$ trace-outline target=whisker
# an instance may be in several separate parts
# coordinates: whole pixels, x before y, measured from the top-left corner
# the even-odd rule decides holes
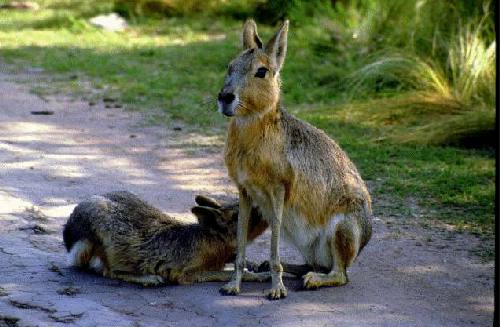
[[[215,97],[209,96],[211,97],[205,97],[202,101],[203,104],[215,103],[217,99]]]
[[[212,96],[207,96],[209,97],[204,97],[204,98],[201,102],[201,106],[207,111],[209,111],[216,110],[217,106],[216,105],[216,98]]]
[[[238,103],[237,108],[241,108],[245,110],[248,110],[248,105],[245,103],[246,102],[240,99],[240,101]]]

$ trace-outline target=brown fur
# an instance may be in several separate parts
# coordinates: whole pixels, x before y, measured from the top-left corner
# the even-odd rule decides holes
[[[163,282],[184,284],[200,281],[229,280],[229,272],[220,272],[225,264],[233,260],[236,247],[236,230],[238,211],[238,204],[221,205],[209,198],[199,196],[195,199],[200,206],[193,207],[192,211],[199,220],[199,224],[184,224],[148,204],[129,192],[111,192],[103,196],[95,197],[81,203],[74,209],[63,231],[64,241],[67,249],[73,256],[73,264],[80,267],[93,269],[107,277],[120,279],[145,285],[155,285]],[[252,213],[252,220],[248,235],[249,239],[253,239],[262,234],[267,227],[258,210],[254,209]],[[248,280],[265,280],[269,274],[255,274],[247,273]],[[100,262],[99,266],[94,268],[92,262]]]
[[[304,287],[341,285],[348,281],[344,269],[353,262],[356,256],[371,237],[371,198],[356,168],[341,148],[322,131],[294,117],[285,111],[280,102],[280,82],[279,73],[285,59],[288,22],[284,24],[263,49],[256,46],[258,37],[255,23],[250,21],[245,24],[243,37],[245,50],[231,62],[224,86],[219,96],[220,112],[233,117],[229,124],[225,152],[225,161],[229,175],[239,189],[240,195],[240,222],[238,238],[239,245],[236,267],[241,270],[244,265],[245,237],[245,227],[248,217],[243,216],[251,205],[256,205],[261,209],[272,230],[270,269],[273,277],[273,286],[268,295],[273,299],[286,296],[286,290],[282,283],[278,249],[280,229],[300,249],[309,266],[331,269],[329,274],[311,272],[304,276]],[[236,295],[239,291],[240,278],[237,272],[235,278],[222,289],[223,293]],[[268,70],[264,77],[259,76],[262,69]],[[330,247],[321,247],[331,238]],[[236,100],[231,102],[227,101],[229,95]]]
[[[338,227],[335,232],[334,243],[333,245],[336,252],[338,252],[338,256],[340,260],[340,267],[345,271],[347,267],[351,264],[357,253],[356,240],[352,232],[352,229],[346,224],[341,223]]]

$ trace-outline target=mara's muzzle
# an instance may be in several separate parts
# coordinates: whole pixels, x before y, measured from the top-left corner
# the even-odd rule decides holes
[[[217,100],[219,112],[229,117],[234,116],[234,110],[236,106],[236,98],[234,94],[225,92],[221,92],[218,94],[218,98]]]

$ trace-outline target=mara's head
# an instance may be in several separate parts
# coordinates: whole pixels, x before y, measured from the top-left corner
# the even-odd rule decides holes
[[[241,117],[265,113],[276,108],[280,95],[280,79],[279,74],[285,59],[287,47],[288,21],[284,22],[274,36],[264,46],[257,32],[257,26],[253,20],[247,20],[243,28],[243,51],[229,64],[223,87],[218,95],[218,109],[223,115]]]
[[[236,241],[238,215],[239,213],[239,207],[237,201],[231,204],[224,205],[211,198],[200,195],[196,195],[195,201],[198,205],[191,209],[193,213],[197,218],[200,225],[207,229],[221,234],[227,237],[232,241]],[[247,237],[249,241],[253,240],[264,232],[268,226],[267,222],[263,218],[260,212],[257,208],[253,208],[249,222],[248,234]]]

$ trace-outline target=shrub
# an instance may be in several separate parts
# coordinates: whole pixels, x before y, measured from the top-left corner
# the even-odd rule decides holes
[[[236,18],[244,18],[252,15],[255,6],[257,2],[256,0],[251,1],[237,0],[230,1],[224,0],[115,0],[114,5],[115,11],[126,17],[157,16],[189,16],[201,14],[208,15],[222,14],[228,16],[240,16]]]

